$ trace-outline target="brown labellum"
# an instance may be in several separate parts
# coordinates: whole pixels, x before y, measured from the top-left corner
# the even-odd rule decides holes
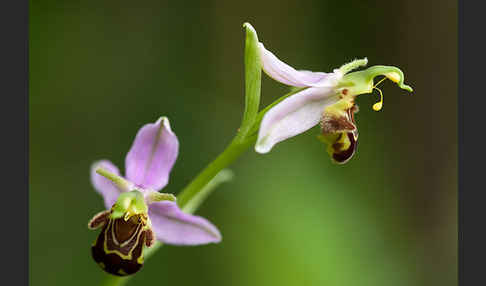
[[[132,216],[126,220],[124,218],[112,219],[108,217],[106,222],[91,249],[93,258],[103,270],[113,275],[122,276],[130,275],[136,273],[143,265],[143,253],[144,247],[147,243],[147,238],[154,239],[152,233],[147,237],[147,232],[152,230],[146,227],[147,219],[145,215],[141,214]]]
[[[349,147],[347,149],[341,150],[342,144],[343,143],[334,143],[332,147],[333,147],[334,151],[332,155],[334,161],[338,163],[343,164],[350,160],[351,158],[354,154],[356,150],[357,146],[357,139],[358,137],[354,135],[354,132],[348,132],[346,133],[341,133],[339,137],[338,136],[338,140],[340,140],[342,136],[347,136],[350,143]]]
[[[344,115],[338,116],[334,114],[330,114],[324,113],[322,117],[320,122],[321,128],[323,134],[329,134],[341,132],[349,132],[354,131],[357,129],[354,117],[354,113],[358,112],[358,107],[355,103],[351,108],[348,109]]]
[[[322,135],[335,134],[339,134],[331,146],[332,150],[332,158],[336,163],[343,164],[350,160],[354,154],[357,147],[358,133],[354,116],[354,113],[358,112],[358,107],[355,103],[350,109],[346,110],[345,116],[341,116],[339,117],[331,115],[324,115],[321,124]],[[345,142],[349,142],[348,147],[344,150]]]

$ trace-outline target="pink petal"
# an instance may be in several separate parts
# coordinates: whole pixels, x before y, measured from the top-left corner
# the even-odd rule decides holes
[[[119,195],[122,191],[117,188],[113,182],[106,178],[96,173],[96,169],[100,168],[100,167],[105,169],[110,172],[119,175],[119,171],[117,167],[108,160],[103,160],[95,162],[91,167],[90,172],[91,181],[94,187],[98,193],[102,195],[105,205],[106,209],[110,209],[117,199]]]
[[[126,169],[126,175],[129,180],[138,185],[145,188],[151,188],[155,190],[161,190],[168,182],[169,174],[177,158],[179,145],[176,135],[172,132],[169,121],[166,117],[161,117],[157,122],[144,125],[138,132],[131,148],[126,157],[125,163]]]
[[[289,138],[297,135],[306,131],[319,123],[323,112],[326,106],[330,105],[338,101],[340,97],[336,96],[333,88],[308,88],[287,98],[269,110],[265,115],[261,123],[255,150],[260,153],[266,153],[270,151],[275,144]]]
[[[213,243],[217,243],[221,241],[221,234],[215,226],[205,219],[201,217],[188,214],[181,211],[175,202],[167,201],[161,201],[159,202],[155,202],[149,205],[149,217],[152,224],[152,228],[156,235],[157,239],[167,244],[182,245],[195,245]]]
[[[337,81],[341,78],[341,73],[337,70],[333,73],[314,72],[301,70],[301,71],[296,70],[287,64],[278,59],[273,53],[265,49],[264,44],[259,43],[261,57],[263,69],[267,75],[275,80],[290,86],[301,87],[323,87],[335,85]]]

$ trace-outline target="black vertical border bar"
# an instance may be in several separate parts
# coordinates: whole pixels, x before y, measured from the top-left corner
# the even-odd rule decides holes
[[[459,267],[458,271],[459,285],[485,285],[486,277],[485,265],[486,253],[486,237],[485,233],[486,205],[485,195],[486,189],[486,160],[483,136],[485,132],[486,114],[486,91],[485,87],[486,81],[486,47],[485,42],[486,34],[485,30],[484,1],[460,1],[458,3],[458,22],[459,26],[458,45],[459,56],[458,69],[458,81],[459,85],[458,96],[458,138],[459,185],[458,196],[459,221],[458,232],[458,263]]]
[[[25,97],[24,105],[25,113],[23,125],[25,128],[24,134],[25,138],[23,146],[25,150],[24,157],[25,166],[24,164],[25,191],[24,195],[25,207],[25,226],[26,238],[24,242],[25,248],[24,252],[21,253],[24,258],[23,263],[26,274],[19,285],[31,285],[30,272],[30,266],[29,259],[30,247],[29,228],[30,230],[29,215],[30,211],[29,206],[30,206],[29,195],[30,188],[29,184],[30,180],[29,169],[30,154],[29,117],[29,53],[30,49],[29,42],[30,33],[29,26],[30,20],[29,0],[22,0],[21,3],[23,3],[22,12],[24,16],[22,17],[23,36],[24,34],[23,49],[24,59],[23,63],[24,69],[24,88],[23,92]]]
[[[464,164],[464,153],[463,155],[464,147],[464,116],[463,112],[464,108],[464,101],[461,95],[463,94],[461,91],[464,84],[464,78],[463,74],[464,66],[464,59],[463,55],[465,34],[464,31],[464,5],[463,1],[458,0],[458,92],[458,160],[458,285],[466,285],[464,274],[464,249],[463,245],[464,241],[463,234],[464,236],[464,200],[463,196]]]
[[[15,1],[3,1],[0,5],[0,34],[1,42],[0,49],[1,53],[0,68],[1,73],[0,88],[1,107],[0,118],[2,128],[0,137],[2,146],[1,153],[1,197],[2,229],[1,233],[2,245],[2,285],[28,285],[29,279],[28,262],[29,254],[28,250],[29,246],[28,198],[29,186],[28,166],[29,154],[28,149],[29,143],[28,138],[28,42],[29,32],[28,25],[28,0],[19,0]]]

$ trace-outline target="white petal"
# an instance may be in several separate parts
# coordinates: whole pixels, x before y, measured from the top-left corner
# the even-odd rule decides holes
[[[303,87],[327,87],[336,85],[337,81],[342,77],[342,73],[338,69],[331,73],[315,72],[303,70],[299,71],[280,60],[271,52],[266,49],[262,43],[259,43],[260,52],[263,69],[267,75],[275,80],[290,86]]]
[[[306,131],[319,123],[325,107],[330,105],[338,101],[339,97],[335,95],[334,88],[308,88],[287,98],[269,110],[265,115],[261,123],[255,150],[259,153],[266,153],[270,151],[273,146],[277,143]]]

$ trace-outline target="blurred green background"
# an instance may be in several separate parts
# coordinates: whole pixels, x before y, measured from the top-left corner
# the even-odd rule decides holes
[[[320,132],[317,128],[278,145],[268,155],[258,155],[251,149],[232,166],[236,176],[233,181],[220,187],[197,212],[217,224],[223,235],[222,244],[196,247],[163,247],[127,285],[310,285],[349,286],[380,285],[448,286],[457,284],[457,5],[453,0],[418,1],[230,1],[217,0],[195,2],[173,1],[30,1],[30,285],[96,285],[105,275],[91,259],[89,247],[98,234],[86,228],[88,220],[103,207],[102,200],[89,183],[89,167],[94,160],[107,158],[124,170],[124,158],[139,127],[164,115],[168,116],[180,142],[180,154],[166,191],[176,193],[229,143],[239,125],[244,105],[243,22],[251,22],[265,46],[294,67],[318,71],[329,71],[357,57],[367,56],[370,64],[394,65],[401,68],[415,92],[410,96],[389,81],[381,85],[385,98],[383,111],[375,112],[370,108],[378,98],[377,94],[359,97],[360,111],[357,115],[360,137],[357,155],[345,166],[332,164],[323,145],[314,137]],[[262,104],[266,105],[287,92],[287,88],[263,76]]]

